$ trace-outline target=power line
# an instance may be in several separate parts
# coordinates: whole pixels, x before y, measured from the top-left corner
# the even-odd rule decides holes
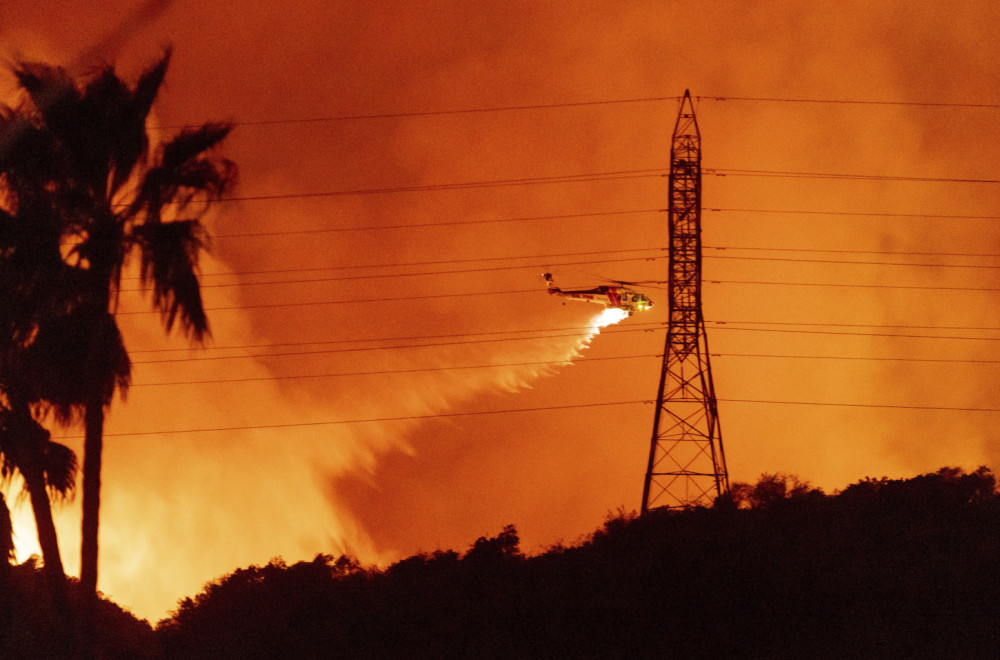
[[[594,325],[568,327],[460,333],[428,335],[382,337],[378,338],[360,338],[318,341],[291,342],[199,347],[195,350],[230,350],[308,345],[325,345],[338,344],[401,341],[412,341],[430,339],[451,339],[461,337],[476,337],[496,335],[530,334],[541,333],[579,331],[583,332],[594,331]],[[640,330],[649,331],[657,327],[665,327],[663,322],[643,323],[630,322],[630,328],[604,328],[600,329],[601,334]],[[193,349],[187,348],[159,348],[161,349],[129,350],[130,354],[187,351]]]
[[[407,277],[461,274],[543,268],[542,264],[530,264],[513,266],[501,266],[433,271],[387,274],[378,274],[317,278],[277,280],[260,282],[214,283],[201,284],[200,288],[244,287],[279,284],[297,284],[323,282],[349,281]],[[654,261],[669,258],[665,256],[649,256],[553,263],[545,264],[544,267],[586,265],[633,262],[638,261]],[[120,289],[120,292],[144,292],[149,290],[144,288]],[[509,258],[513,260],[518,258]]]
[[[623,253],[645,251],[662,251],[668,249],[664,247],[652,247],[609,251],[598,251],[540,255],[524,255],[505,257],[484,257],[444,260],[332,266],[305,268],[268,269],[211,273],[202,273],[201,277],[245,276],[267,274],[281,274],[388,268],[515,260],[557,258],[576,256]],[[966,257],[973,258],[1000,258],[1000,253],[932,252],[813,248],[798,247],[792,248],[780,248],[730,245],[718,246],[705,245],[702,249],[722,251],[755,251],[789,253],[803,252],[808,253],[914,256]],[[957,267],[995,267],[991,266],[939,264],[924,264],[914,263],[900,265],[927,265]],[[617,213],[661,212],[655,209],[646,211],[626,211]],[[874,264],[895,265],[899,262],[870,262]],[[126,277],[122,281],[139,281],[139,277]],[[829,263],[868,263],[851,261],[832,261]],[[704,255],[708,258],[721,258],[721,255]],[[123,289],[122,291],[145,291],[145,289]],[[575,214],[570,216],[549,216],[552,217],[582,217]],[[508,222],[516,219],[497,220],[497,222]],[[202,288],[214,286],[210,284],[201,284]],[[785,259],[762,259],[780,261]],[[811,263],[815,260],[800,260]]]
[[[234,126],[260,126],[289,124],[326,123],[365,120],[411,118],[469,114],[499,113],[503,112],[587,107],[594,106],[631,104],[680,100],[679,96],[655,96],[618,99],[515,105],[417,111],[348,114],[301,118],[261,120],[248,120],[229,122]],[[196,128],[201,125],[193,124],[150,127],[150,130],[173,130]]]
[[[204,273],[201,277],[214,277],[321,272],[341,270],[380,269],[416,266],[536,259],[550,259],[576,256],[663,251],[669,249],[664,247],[651,247],[619,250],[595,251],[540,255],[524,255],[505,257],[487,257],[417,262],[408,262],[284,269],[269,269],[223,273]],[[1000,258],[1000,254],[991,253],[918,252],[800,248],[774,248],[743,246],[702,246],[707,250],[727,251],[732,250],[777,252],[790,253],[798,252],[844,254],[871,254],[909,256],[935,256]],[[724,255],[705,255],[705,258],[800,263],[816,263],[953,268],[998,269],[999,265],[841,260],[832,260]],[[246,282],[222,284],[202,283],[200,288],[206,288],[355,280],[425,275],[451,274],[534,268],[540,265],[533,265],[395,274],[379,274],[360,276],[279,280],[263,282]],[[547,267],[611,263],[627,261],[656,260],[664,257],[649,256],[627,259],[621,259],[543,264]],[[124,288],[120,292],[146,292],[146,288]],[[137,276],[122,281],[138,281]]]
[[[465,297],[530,293],[539,293],[541,289],[536,288],[532,289],[476,292],[464,292],[445,294],[433,294],[410,296],[346,300],[270,303],[213,307],[205,307],[203,311],[224,311],[252,309],[303,307],[329,305],[371,303],[391,302],[458,297]],[[132,311],[117,311],[116,315],[135,315],[160,314],[159,310],[136,310]]]
[[[255,201],[330,197],[362,195],[453,190],[547,184],[574,183],[643,178],[667,176],[668,170],[658,168],[650,169],[626,170],[594,173],[488,180],[413,186],[347,189],[306,193],[293,193],[262,195],[232,196],[220,198],[218,202]]]
[[[782,321],[731,320],[719,321],[706,320],[706,322],[719,325],[732,324],[759,325],[806,326],[826,327],[881,328],[923,329],[944,330],[1000,331],[1000,326],[952,326],[930,325],[894,324],[878,324],[835,322]]]
[[[541,289],[533,288],[529,289],[418,295],[363,299],[268,303],[212,307],[206,307],[205,311],[223,311],[276,308],[307,307],[331,305],[393,302],[460,297],[469,297],[531,293],[539,293]],[[961,287],[871,284],[795,282],[743,280],[714,280],[704,280],[708,284],[720,284],[829,287],[846,288],[866,288],[904,290],[938,290],[984,292],[998,292],[1000,288],[988,287]],[[117,315],[137,315],[160,314],[159,310],[116,311]],[[645,285],[649,288],[663,288]]]
[[[474,181],[413,186],[403,186],[349,189],[299,193],[280,193],[265,195],[232,196],[221,198],[219,202],[280,200],[397,193],[453,190],[547,184],[575,183],[661,177],[667,176],[670,170],[655,168],[577,174]],[[704,168],[701,173],[712,176],[738,176],[825,179],[963,183],[1000,183],[1000,180],[986,179],[931,177],[842,173],[802,172],[792,171],[713,168]]]
[[[284,193],[222,197],[218,202],[283,200],[363,195],[454,190],[531,185],[575,183],[661,177],[667,176],[669,169],[653,168],[551,176],[488,180],[423,185],[349,189],[296,193]],[[1000,183],[1000,180],[986,179],[931,177],[845,173],[832,173],[725,168],[703,168],[702,173],[709,176],[739,176],[762,177],[891,181],[967,183]]]
[[[285,428],[301,428],[383,422],[406,421],[516,413],[617,406],[654,403],[649,400],[632,400],[629,401],[604,402],[507,409],[486,411],[472,411],[389,417],[380,417],[279,424],[249,425],[149,431],[105,433],[103,437],[129,437],[159,435],[168,435]],[[56,440],[79,439],[84,436],[52,436]]]
[[[731,326],[724,324],[714,325],[712,329],[727,331],[740,331],[774,333],[807,334],[843,336],[874,337],[933,339],[982,341],[1000,341],[1000,337],[981,337],[938,335],[926,335],[895,333],[871,333],[825,330],[810,330],[775,328],[755,328]]]
[[[600,361],[653,358],[662,358],[662,354],[649,354],[576,358],[559,360],[471,365],[456,365],[440,367],[345,372],[251,377],[133,383],[129,387],[182,386],[211,384],[260,382],[290,380],[303,380],[380,375],[393,375],[445,371],[454,371],[535,366],[570,366]],[[784,354],[734,353],[711,353],[711,357],[830,360],[923,363],[1000,364],[1000,360],[861,356],[845,356]]]
[[[1000,183],[1000,180],[994,179],[957,178],[862,174],[846,173],[833,173],[743,169],[704,168],[701,172],[705,175],[724,177],[733,176],[822,179],[886,181],[962,183],[993,184]]]
[[[236,232],[212,235],[212,239],[227,238],[237,238],[270,237],[284,235],[302,235],[362,231],[454,226],[459,225],[471,225],[581,218],[601,217],[647,213],[662,212],[664,209],[638,209],[631,210],[532,216],[509,218],[470,220],[444,221],[425,223],[413,223],[356,227],[341,227],[299,230],[287,230],[263,232]]]
[[[388,417],[377,417],[278,424],[243,425],[148,431],[104,433],[104,437],[131,437],[161,435],[171,435],[288,428],[304,428],[353,424],[406,421],[530,412],[536,412],[643,404],[647,405],[655,403],[650,400],[631,400],[623,401],[560,405],[483,411],[471,411]],[[833,402],[797,401],[732,398],[718,398],[722,402],[832,407],[844,407],[878,409],[924,410],[968,412],[1000,412],[1000,408],[970,407],[961,407]],[[82,439],[82,434],[72,436],[52,436],[57,440]]]
[[[323,346],[349,344],[444,339],[448,341],[426,343],[383,345],[324,350],[227,356],[203,356],[148,360],[134,360],[134,364],[202,361],[222,359],[243,359],[382,350],[388,350],[516,341],[580,337],[594,330],[592,325],[575,327],[412,336],[305,342],[293,342],[205,347],[197,349],[214,351],[277,348],[300,346]],[[856,336],[937,339],[955,339],[997,341],[1000,337],[975,337],[940,335],[923,335],[892,333],[870,333],[835,331],[817,331],[787,328],[766,328],[738,327],[731,324],[803,326],[842,328],[888,328],[945,330],[1000,331],[1000,327],[834,323],[775,321],[717,321],[707,320],[707,324],[716,329],[725,330]],[[642,323],[630,322],[630,328],[605,328],[600,330],[601,335],[638,332],[648,332],[664,328],[666,324],[662,322]],[[176,352],[192,350],[184,348],[131,350],[130,354]],[[524,334],[529,336],[480,338],[496,335],[509,335]]]
[[[992,215],[931,214],[923,213],[860,212],[854,211],[803,210],[799,209],[756,209],[734,208],[704,208],[703,211],[712,212],[731,212],[773,214],[807,215],[851,216],[870,217],[916,218],[925,219],[945,219],[1000,220],[1000,216]]]
[[[380,350],[391,350],[409,348],[419,348],[503,342],[585,337],[586,333],[577,332],[569,334],[554,334],[519,337],[509,337],[485,339],[458,340],[432,343],[394,345],[390,346],[374,346],[332,349],[309,351],[296,351],[280,353],[271,353],[225,356],[201,356],[186,358],[169,358],[133,361],[133,364],[146,364],[241,359],[282,357],[306,355],[313,355]],[[600,334],[614,334],[628,332],[640,332],[648,330],[644,328],[630,328],[604,332]],[[362,341],[374,341],[372,340],[358,340]],[[592,327],[590,331],[595,332]]]
[[[763,285],[774,286],[803,286],[849,288],[865,288],[907,290],[933,290],[956,291],[989,292],[999,292],[1000,288],[990,287],[961,287],[939,286],[903,285],[879,284],[827,283],[805,282],[770,281],[742,280],[716,280],[705,280],[705,283],[714,284]]]
[[[663,357],[658,354],[647,354],[643,355],[634,355],[580,358],[543,361],[470,365],[365,371],[296,375],[232,378],[140,383],[132,383],[130,387],[139,387],[237,383],[270,381],[320,379],[380,375],[393,375],[445,371],[454,371],[534,366],[569,366],[599,361]]]
[[[919,267],[950,268],[981,269],[1000,269],[1000,265],[927,263],[878,261],[838,260],[805,259],[797,258],[760,257],[721,255],[710,255],[704,255],[704,258],[711,259],[758,261],[796,263],[834,264],[839,265],[865,265]]]
[[[772,404],[785,405],[836,407],[866,408],[875,409],[927,410],[940,411],[977,412],[1000,412],[1000,408],[974,407],[958,407],[936,406],[916,405],[878,404],[834,402],[800,401],[724,398],[719,398],[718,401],[737,403]]]
[[[661,207],[629,210],[533,216],[509,218],[470,220],[442,221],[426,223],[412,223],[356,227],[342,227],[290,230],[280,230],[261,232],[234,232],[212,235],[212,239],[267,237],[290,235],[305,235],[359,231],[367,231],[502,223],[614,216],[647,213],[660,213],[665,211]],[[798,210],[754,209],[728,208],[704,208],[708,212],[731,212],[777,214],[794,214],[848,216],[944,219],[980,219],[999,220],[1000,216],[981,215],[929,214]]]
[[[982,103],[936,102],[906,101],[884,101],[845,99],[820,99],[798,98],[760,97],[719,96],[696,96],[696,100],[715,101],[774,102],[787,103],[850,105],[926,107],[1000,109],[1000,104]]]
[[[631,98],[533,104],[487,106],[467,108],[331,115],[311,117],[255,120],[241,120],[230,122],[233,126],[262,126],[317,123],[330,123],[365,120],[397,119],[472,114],[479,114],[601,106],[634,104],[680,100],[681,96],[649,96]],[[1000,108],[999,104],[981,103],[903,101],[878,101],[874,100],[755,97],[706,95],[693,97],[698,101],[717,102],[737,101],[742,102],[763,102],[846,105],[928,107],[933,108],[966,108],[995,109]],[[200,124],[178,124],[150,127],[151,131],[175,130],[195,128]]]
[[[762,358],[777,359],[801,359],[824,360],[896,362],[919,363],[950,363],[973,364],[1000,364],[1000,360],[972,359],[928,358],[869,356],[845,356],[782,354],[738,353],[712,353],[712,357]]]
[[[653,168],[551,176],[472,181],[422,185],[348,189],[325,191],[232,196],[219,198],[218,202],[237,202],[319,198],[345,196],[455,190],[530,185],[576,183],[666,177],[670,171],[662,168]],[[704,168],[702,174],[712,176],[734,176],[860,180],[961,183],[1000,183],[1000,179],[986,179],[930,177],[844,173],[828,173],[746,169]],[[328,231],[355,231],[375,228],[341,228]],[[239,233],[225,236],[274,235],[268,232],[256,234]],[[436,222],[413,226],[439,226]],[[381,228],[400,228],[393,226]],[[911,217],[923,217],[918,214]]]
[[[532,269],[542,267],[542,263],[522,265],[500,266],[432,271],[328,277],[318,277],[299,279],[271,280],[259,282],[204,283],[199,286],[203,289],[215,288],[248,287],[270,285],[316,283],[460,274]],[[705,255],[705,258],[714,259],[796,263],[922,267],[978,269],[1000,269],[1000,265],[952,264],[875,261],[805,259],[792,258],[760,257],[721,255]],[[642,261],[654,261],[668,258],[668,256],[650,256],[548,263],[543,267],[588,265]],[[667,248],[648,248],[644,249],[584,253],[580,254],[618,254],[630,252],[646,252],[656,250],[663,250]],[[497,258],[495,260],[512,261],[522,259],[541,259],[545,256]],[[389,264],[378,266],[367,266],[363,268],[387,268],[404,267],[406,264]],[[148,288],[122,288],[119,292],[147,292]],[[301,269],[302,273],[317,270],[325,271],[330,269]],[[455,262],[480,261],[478,260],[455,260]],[[560,255],[549,255],[551,259]],[[300,272],[294,270],[278,272]]]
[[[553,254],[519,255],[500,257],[482,257],[458,259],[371,264],[332,266],[310,268],[246,271],[227,273],[214,273],[202,274],[213,276],[242,275],[306,272],[342,270],[373,269],[439,265],[481,262],[512,261],[530,259],[542,259],[609,254],[619,254],[648,251],[666,251],[669,247],[651,247],[645,248],[561,253]]]
[[[705,245],[702,249],[721,250],[743,250],[747,251],[788,252],[824,253],[839,254],[870,254],[912,256],[936,256],[982,258],[1000,258],[1000,253],[939,252],[932,252],[872,250],[816,248],[804,248],[800,247],[786,248],[751,246],[709,246]],[[995,218],[1000,220],[1000,215]]]

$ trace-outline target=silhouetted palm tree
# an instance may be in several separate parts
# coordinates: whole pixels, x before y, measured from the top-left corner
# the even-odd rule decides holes
[[[64,445],[51,441],[48,432],[33,418],[27,405],[22,401],[13,408],[0,408],[0,475],[7,479],[17,472],[22,476],[31,504],[46,574],[53,589],[55,599],[65,598],[65,576],[50,504],[50,497],[62,499],[67,497],[74,491],[77,462],[75,453]]]
[[[62,261],[60,244],[63,231],[52,196],[36,173],[45,164],[34,157],[36,131],[8,109],[0,109],[0,189],[6,209],[0,207],[0,471],[5,477],[18,472],[23,478],[31,502],[46,573],[57,608],[67,612],[66,581],[49,499],[66,497],[75,489],[76,456],[68,447],[51,441],[49,433],[36,421],[31,409],[50,409],[65,421],[73,415],[73,402],[65,403],[66,384],[78,380],[69,370],[75,368],[71,361],[43,364],[44,354],[41,350],[51,343],[50,320],[54,329],[65,325],[65,318],[80,300],[71,287],[76,272]]]
[[[19,163],[0,157],[0,174],[21,166],[52,199],[51,217],[59,223],[59,233],[74,243],[64,259],[78,276],[64,278],[66,311],[42,327],[36,340],[42,364],[53,364],[61,359],[75,361],[78,381],[64,383],[61,399],[53,394],[56,384],[50,383],[49,393],[62,405],[83,404],[85,425],[81,581],[86,592],[97,590],[97,543],[104,416],[116,389],[127,388],[131,367],[114,317],[123,270],[130,255],[138,252],[141,283],[152,286],[152,301],[169,333],[178,320],[185,333],[199,341],[209,333],[196,272],[198,254],[204,248],[204,231],[198,218],[234,181],[235,170],[231,162],[207,155],[230,131],[231,125],[214,123],[184,130],[150,154],[145,122],[166,72],[171,52],[141,75],[134,87],[127,85],[110,66],[86,80],[75,80],[62,68],[20,61],[14,68],[15,77],[26,94],[25,105],[10,114],[22,129],[7,131],[8,152],[18,155]],[[0,135],[0,153],[6,147]]]
[[[15,549],[12,523],[9,510],[6,504],[6,501],[2,493],[0,493],[0,570],[6,568],[14,558]]]

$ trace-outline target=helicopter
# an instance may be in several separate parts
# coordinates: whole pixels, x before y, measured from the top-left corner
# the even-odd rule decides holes
[[[631,316],[637,311],[644,311],[653,306],[653,302],[645,294],[637,292],[627,287],[628,282],[617,282],[617,285],[601,285],[591,289],[573,290],[564,290],[556,286],[551,273],[544,273],[543,276],[546,281],[549,294],[558,295],[570,299],[601,304],[608,308],[620,308]]]

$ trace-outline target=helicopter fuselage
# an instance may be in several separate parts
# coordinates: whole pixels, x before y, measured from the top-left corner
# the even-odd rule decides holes
[[[545,278],[548,285],[548,292],[553,295],[559,295],[564,298],[600,304],[607,308],[611,307],[623,309],[631,316],[634,312],[644,311],[652,307],[653,303],[645,294],[633,290],[625,286],[601,285],[591,289],[563,290],[555,285],[550,274],[546,273]]]

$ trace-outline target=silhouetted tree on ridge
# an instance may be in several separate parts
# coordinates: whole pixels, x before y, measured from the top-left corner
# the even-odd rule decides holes
[[[1000,650],[1000,569],[994,553],[1000,545],[1000,501],[992,474],[985,467],[972,473],[948,468],[916,478],[865,480],[829,496],[790,475],[770,474],[713,507],[678,511],[655,510],[642,517],[621,511],[587,538],[571,546],[558,545],[535,557],[521,554],[516,528],[507,526],[495,537],[480,537],[463,555],[450,551],[418,554],[381,569],[363,568],[351,559],[318,555],[313,561],[241,569],[212,583],[157,626],[165,657],[482,657],[722,657],[738,653],[752,657],[994,657]]]
[[[778,473],[764,473],[755,484],[751,484],[743,482],[734,482],[731,486],[729,493],[721,496],[731,500],[737,507],[752,508],[765,508],[776,504],[784,500],[809,496],[823,496],[822,490],[811,487],[807,482],[800,481],[797,476]]]
[[[37,557],[33,556],[21,564],[0,566],[0,658],[8,659],[23,658],[79,658],[87,655],[76,643],[66,626],[63,614],[48,596],[47,577],[37,563]],[[155,633],[147,621],[140,620],[110,601],[82,592],[78,579],[69,578],[67,582],[70,603],[74,616],[85,609],[89,611],[88,622],[92,627],[92,657],[146,660],[161,657]]]

